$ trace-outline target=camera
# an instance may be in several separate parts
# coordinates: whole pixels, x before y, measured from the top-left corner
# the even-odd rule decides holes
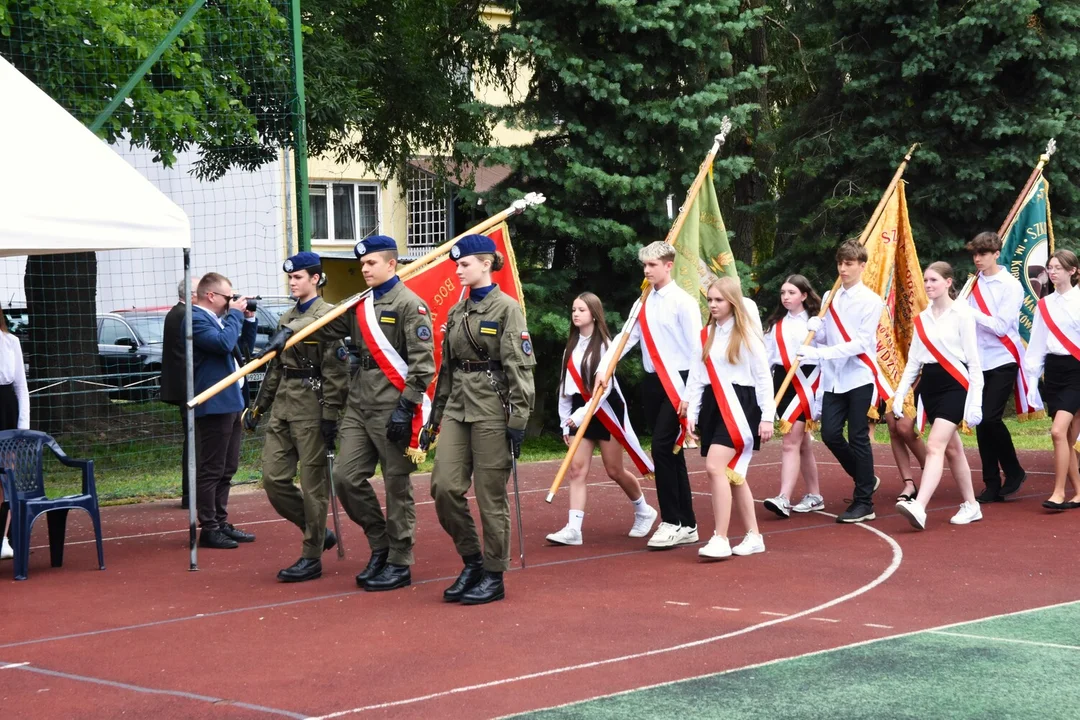
[[[257,301],[262,299],[261,296],[248,297],[247,300],[246,310],[249,312],[255,312],[257,308]],[[232,301],[236,301],[243,297],[240,293],[234,293],[231,298]]]

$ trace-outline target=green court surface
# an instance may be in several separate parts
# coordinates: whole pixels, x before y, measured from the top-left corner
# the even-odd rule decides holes
[[[1073,603],[914,633],[591,700],[518,716],[540,720],[622,718],[658,719],[715,718],[720,719],[759,718],[1003,718],[1080,719],[1080,601]]]

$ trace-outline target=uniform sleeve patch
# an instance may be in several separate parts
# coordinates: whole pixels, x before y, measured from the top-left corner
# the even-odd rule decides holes
[[[480,326],[480,334],[487,335],[497,335],[499,331],[499,323],[495,321],[481,321]]]
[[[521,344],[522,352],[527,356],[531,356],[533,348],[531,341],[527,339],[523,339]]]
[[[380,311],[379,322],[385,324],[396,324],[398,317],[398,313],[395,311]]]
[[[337,359],[341,361],[345,361],[348,355],[348,349],[344,346],[339,346],[336,351]]]
[[[524,340],[529,340],[531,339],[530,335],[528,331],[523,331],[521,334],[521,339]]]
[[[418,338],[423,341],[429,341],[432,336],[431,330],[426,326],[422,325],[417,328],[416,334]]]
[[[422,304],[418,306],[418,313],[421,315],[427,315],[428,313],[428,309]]]

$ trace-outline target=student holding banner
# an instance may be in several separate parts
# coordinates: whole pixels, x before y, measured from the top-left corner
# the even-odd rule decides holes
[[[728,558],[733,554],[742,556],[765,552],[765,545],[757,524],[752,493],[745,476],[753,452],[772,437],[776,410],[765,350],[745,310],[738,280],[723,276],[712,283],[707,294],[710,320],[702,335],[703,351],[693,368],[687,386],[687,427],[690,434],[699,434],[702,455],[706,457],[706,470],[711,482],[715,529],[708,543],[698,551],[699,557],[708,560]],[[733,501],[747,530],[744,540],[733,549],[730,545],[728,534]]]
[[[642,475],[653,475],[653,463],[641,447],[629,419],[624,398],[614,377],[604,393],[593,422],[587,428],[570,467],[570,506],[568,524],[562,529],[547,536],[549,542],[559,545],[582,545],[582,527],[587,494],[586,482],[594,450],[598,445],[607,475],[626,493],[634,509],[634,521],[628,537],[643,538],[650,532],[657,517],[657,511],[646,503],[639,480],[623,466],[623,447]],[[564,440],[570,446],[571,435],[583,420],[587,403],[592,397],[584,378],[594,378],[600,357],[611,341],[600,298],[590,292],[584,292],[574,299],[571,312],[571,330],[564,355],[559,398],[559,412]]]
[[[1080,288],[1076,287],[1080,274],[1080,262],[1072,251],[1060,250],[1052,254],[1047,264],[1049,277],[1054,286],[1054,292],[1039,300],[1027,349],[1025,364],[1028,378],[1034,381],[1045,371],[1045,397],[1048,413],[1052,419],[1051,435],[1054,447],[1055,485],[1052,496],[1041,504],[1049,510],[1066,510],[1080,507],[1080,476],[1073,444],[1080,432],[1080,307]],[[1065,485],[1067,475],[1073,484],[1074,494],[1070,501],[1065,499]],[[1029,402],[1034,401],[1037,390],[1033,382],[1029,390]]]
[[[820,371],[814,364],[801,365],[777,407],[783,437],[779,495],[764,501],[764,507],[782,518],[789,518],[791,511],[805,513],[824,509],[824,501],[820,491],[817,465],[814,456],[808,424],[811,420],[812,406],[820,381]],[[807,321],[819,313],[821,300],[805,276],[795,274],[787,277],[780,289],[780,305],[766,321],[765,344],[768,363],[772,367],[774,392],[778,391],[788,371],[796,361],[796,352],[807,335]],[[790,500],[800,473],[807,490],[798,504],[792,506]]]
[[[946,458],[964,501],[949,523],[959,525],[968,524],[982,519],[981,509],[974,495],[970,470],[958,431],[962,422],[975,427],[982,419],[983,381],[975,319],[967,306],[953,301],[953,271],[948,263],[936,262],[928,266],[924,274],[925,287],[931,305],[914,319],[915,333],[895,398],[905,397],[917,377],[921,376],[918,393],[931,427],[927,445],[926,463],[922,475],[922,485],[915,499],[897,501],[896,508],[918,530],[926,529],[926,509],[940,481]],[[898,418],[903,416],[903,403],[895,402],[892,410]]]

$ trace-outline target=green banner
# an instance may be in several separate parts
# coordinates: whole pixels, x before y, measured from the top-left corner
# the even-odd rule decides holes
[[[1025,297],[1019,321],[1019,331],[1026,345],[1029,339],[1038,300],[1053,290],[1046,271],[1046,265],[1054,244],[1049,199],[1049,185],[1045,178],[1040,176],[1019,211],[1016,218],[1003,239],[1003,245],[998,262],[1020,281],[1025,291]]]
[[[714,187],[711,169],[691,207],[675,244],[677,255],[673,272],[674,279],[681,288],[698,299],[704,317],[707,317],[706,293],[709,286],[716,277],[724,275],[739,278]]]

